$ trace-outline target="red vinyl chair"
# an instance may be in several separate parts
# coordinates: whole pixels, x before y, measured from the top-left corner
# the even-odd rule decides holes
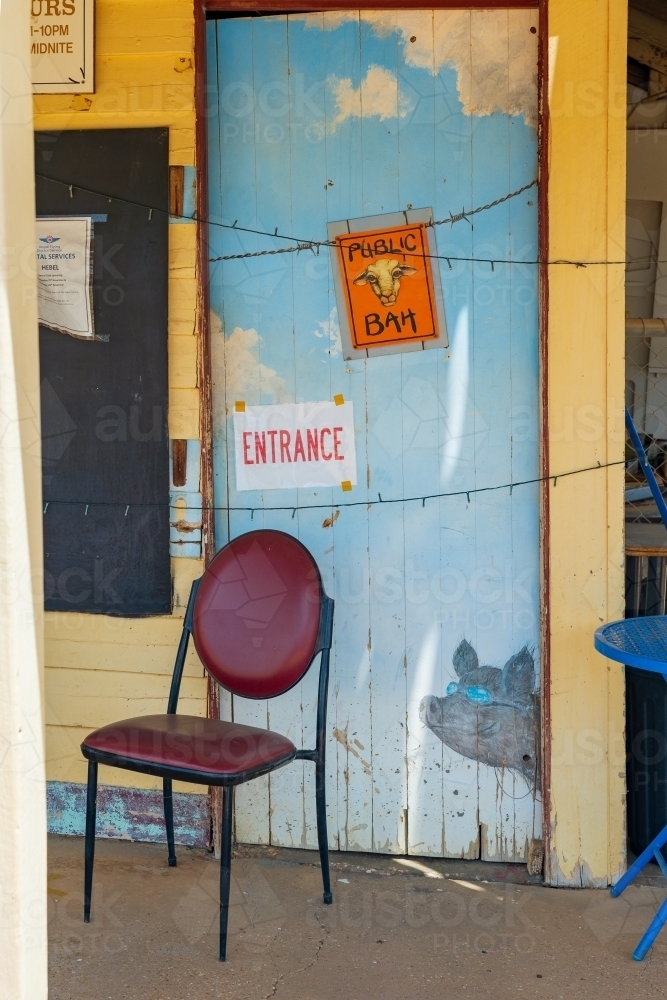
[[[230,884],[233,796],[235,786],[272,771],[296,759],[315,762],[318,839],[325,903],[331,904],[325,796],[325,736],[330,648],[332,641],[334,601],[325,594],[319,570],[309,551],[294,537],[276,530],[257,530],[238,537],[216,554],[202,578],[193,583],[173,672],[167,710],[165,715],[143,716],[108,725],[88,735],[80,747],[88,763],[85,857],[84,921],[90,922],[94,854],[98,765],[103,764],[162,777],[169,866],[175,866],[172,790],[173,779],[223,788],[220,894],[220,960],[225,961]],[[317,654],[321,652],[317,710],[316,749],[300,749],[279,733],[236,723],[177,714],[178,696],[190,634],[204,667],[221,686],[243,698],[268,699],[287,692],[303,678]]]

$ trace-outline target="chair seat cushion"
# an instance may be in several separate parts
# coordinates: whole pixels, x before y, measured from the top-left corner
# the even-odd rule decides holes
[[[127,760],[175,768],[217,777],[228,775],[232,778],[247,772],[270,770],[293,758],[297,749],[289,739],[274,732],[236,723],[177,714],[170,714],[139,717],[115,723],[92,732],[82,743],[82,751],[90,750],[119,756]]]

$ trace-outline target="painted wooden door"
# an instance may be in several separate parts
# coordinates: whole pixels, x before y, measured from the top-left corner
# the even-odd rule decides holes
[[[336,608],[328,735],[328,816],[331,847],[351,850],[519,860],[540,831],[539,746],[538,486],[504,486],[538,477],[538,322],[536,266],[537,239],[536,187],[464,220],[435,228],[450,347],[345,361],[328,249],[221,259],[210,264],[217,545],[255,527],[272,526],[297,535],[315,555]],[[326,240],[327,222],[429,207],[435,220],[503,198],[537,178],[536,11],[457,11],[333,13],[224,19],[208,22],[210,237],[211,258],[293,248],[294,240]],[[322,489],[236,491],[231,417],[236,400],[254,404],[330,400],[338,393],[354,404],[359,483],[351,493]],[[313,765],[297,763],[239,790],[235,826],[240,841],[316,847]],[[235,719],[285,732],[299,745],[314,745],[315,671],[297,689],[268,704],[235,699],[222,705]]]

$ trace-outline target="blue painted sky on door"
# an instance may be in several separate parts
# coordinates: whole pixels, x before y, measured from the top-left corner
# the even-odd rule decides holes
[[[335,508],[346,501],[386,500],[521,481],[538,475],[538,362],[537,269],[531,264],[478,264],[456,258],[534,261],[537,251],[537,201],[535,188],[470,220],[436,228],[439,262],[450,348],[349,361],[343,359],[328,248],[211,264],[215,498],[218,505],[252,507],[256,512],[217,512],[216,544],[257,526],[277,527],[297,535],[314,553],[336,605],[328,775],[331,846],[355,849],[513,859],[523,856],[527,839],[539,835],[539,794],[522,772],[461,755],[419,716],[424,697],[442,697],[458,677],[452,658],[464,638],[484,665],[500,668],[527,646],[538,673],[538,487],[400,504]],[[494,200],[536,178],[536,11],[305,14],[208,22],[210,219],[238,228],[209,227],[211,257],[284,248],[287,236],[323,241],[329,221],[431,207],[435,219]],[[360,481],[351,495],[328,489],[236,493],[231,418],[236,399],[250,404],[327,400],[339,393],[354,403]],[[312,769],[299,763],[244,791],[237,800],[238,838],[304,847],[316,844]],[[314,678],[276,704],[235,703],[235,717],[285,731],[298,743],[313,739]],[[332,504],[331,510],[261,511],[268,506],[296,507],[311,503]],[[241,231],[241,227],[279,234],[276,238]]]

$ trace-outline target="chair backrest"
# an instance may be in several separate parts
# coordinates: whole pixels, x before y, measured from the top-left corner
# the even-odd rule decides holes
[[[294,537],[276,530],[256,530],[238,537],[216,554],[199,583],[193,610],[192,633],[199,657],[210,674],[225,688],[242,697],[259,699],[274,697],[290,689],[303,677],[320,648],[321,613],[325,597],[318,567],[308,550]]]

